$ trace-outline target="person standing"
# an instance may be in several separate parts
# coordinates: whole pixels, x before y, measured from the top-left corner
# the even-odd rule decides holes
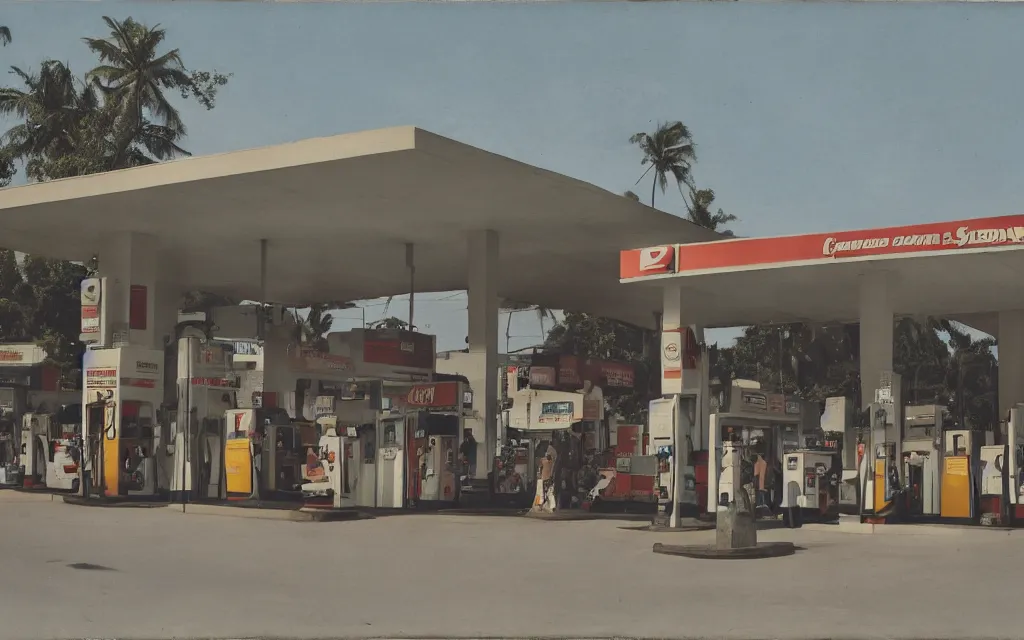
[[[468,476],[470,480],[476,478],[477,442],[473,436],[472,429],[464,429],[463,443],[459,447],[460,455],[466,462],[468,469]]]

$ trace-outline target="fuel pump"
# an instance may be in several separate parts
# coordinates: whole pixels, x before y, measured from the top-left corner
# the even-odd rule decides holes
[[[943,447],[941,489],[941,517],[945,519],[964,520],[974,520],[979,514],[980,482],[980,467],[981,453],[984,446],[992,444],[992,433],[965,429],[946,430],[942,435]]]
[[[656,490],[658,508],[655,523],[674,527],[678,526],[680,510],[679,505],[683,503],[696,504],[696,479],[694,467],[689,464],[692,459],[692,441],[690,437],[693,421],[684,414],[683,399],[680,395],[651,400],[649,407],[649,429],[651,446],[654,450],[657,461]]]
[[[0,388],[0,487],[7,486],[20,486],[22,482],[22,471],[18,448],[19,417],[24,410],[25,388],[13,387]]]
[[[1004,465],[1006,475],[1005,488],[1010,508],[1008,509],[1010,522],[1018,522],[1024,519],[1024,404],[1019,404],[1009,411],[1006,424],[1007,464]]]
[[[165,455],[161,432],[157,424],[157,412],[163,401],[163,351],[133,347],[121,347],[106,349],[88,349],[84,357],[84,396],[87,402],[85,414],[85,431],[91,438],[98,433],[99,441],[96,462],[101,463],[88,470],[97,475],[98,486],[107,497],[153,498],[161,491],[157,479],[157,455]],[[91,441],[86,445],[86,451],[92,452]],[[90,462],[88,454],[85,461],[89,468]]]
[[[736,499],[738,492],[743,491],[743,475],[742,471],[744,446],[741,442],[735,441],[722,442],[721,451],[721,470],[717,484],[719,493],[716,502],[716,511],[723,512],[728,510],[729,503]]]
[[[348,467],[351,462],[352,448],[352,440],[356,435],[355,427],[342,427],[337,425],[337,415],[322,415],[315,420],[321,431],[317,450],[307,462],[305,475],[306,479],[301,488],[305,506],[309,508],[342,508],[355,507],[357,503],[349,478]]]
[[[862,519],[888,518],[900,504],[898,499],[903,491],[902,464],[902,432],[901,377],[897,374],[886,371],[881,374],[879,387],[875,392],[875,401],[868,406],[870,435],[861,464],[862,500]]]
[[[29,412],[22,417],[21,446],[21,458],[24,471],[24,483],[26,487],[44,485],[49,489],[64,491],[77,491],[79,484],[79,466],[81,462],[81,450],[78,432],[82,419],[81,404],[61,406],[56,413]]]

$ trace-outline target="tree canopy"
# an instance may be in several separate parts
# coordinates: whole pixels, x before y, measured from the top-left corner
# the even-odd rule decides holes
[[[174,101],[193,100],[208,109],[214,108],[218,90],[228,84],[229,74],[185,67],[180,50],[166,47],[167,32],[158,25],[149,27],[129,17],[122,20],[103,17],[109,35],[105,38],[85,37],[82,41],[96,59],[96,66],[79,75],[61,60],[43,59],[35,69],[10,68],[17,85],[0,87],[0,113],[15,122],[0,138],[0,187],[9,184],[21,169],[27,181],[44,181],[150,164],[189,154],[182,146],[187,130]],[[95,267],[28,255],[19,261],[13,251],[0,250],[0,341],[40,341],[51,359],[67,370],[79,368],[82,349],[79,339],[79,284]],[[10,29],[0,27],[0,42],[10,41]]]

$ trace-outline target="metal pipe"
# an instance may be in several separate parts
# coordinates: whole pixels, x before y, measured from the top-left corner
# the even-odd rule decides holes
[[[260,312],[258,316],[257,333],[261,344],[265,337],[265,321],[267,297],[267,263],[268,239],[261,239],[260,242],[259,269],[260,285]]]
[[[182,512],[185,513],[187,500],[186,496],[187,474],[189,462],[189,437],[191,418],[192,395],[191,390],[194,336],[189,335],[184,338],[186,343],[187,357],[183,392],[184,409],[179,401],[178,418],[179,427],[182,433],[182,444],[181,457],[182,463],[181,486],[181,496]]]
[[[680,395],[674,393],[673,398],[674,404],[673,409],[674,431],[672,461],[673,467],[672,471],[671,510],[669,521],[669,528],[678,528],[680,519],[679,512],[681,495],[679,485],[682,466],[682,455],[684,439],[682,427],[682,404]]]
[[[413,331],[415,290],[415,272],[414,247],[414,243],[406,243],[406,265],[409,271],[410,284],[409,287],[409,314],[408,327],[409,331]]]

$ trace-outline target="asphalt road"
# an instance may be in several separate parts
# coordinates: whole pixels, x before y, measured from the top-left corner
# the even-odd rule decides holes
[[[168,509],[100,509],[45,502],[6,501],[0,496],[0,558],[4,585],[0,590],[0,639],[107,638],[587,637],[786,638],[972,638],[1021,637],[1019,575],[1024,569],[1024,533],[969,532],[958,535],[887,536],[780,530],[761,533],[762,540],[792,540],[804,548],[793,557],[751,561],[704,561],[651,554],[653,542],[708,542],[714,533],[656,534],[624,530],[622,521],[541,522],[519,518],[409,515],[351,522],[305,523],[180,514]]]

